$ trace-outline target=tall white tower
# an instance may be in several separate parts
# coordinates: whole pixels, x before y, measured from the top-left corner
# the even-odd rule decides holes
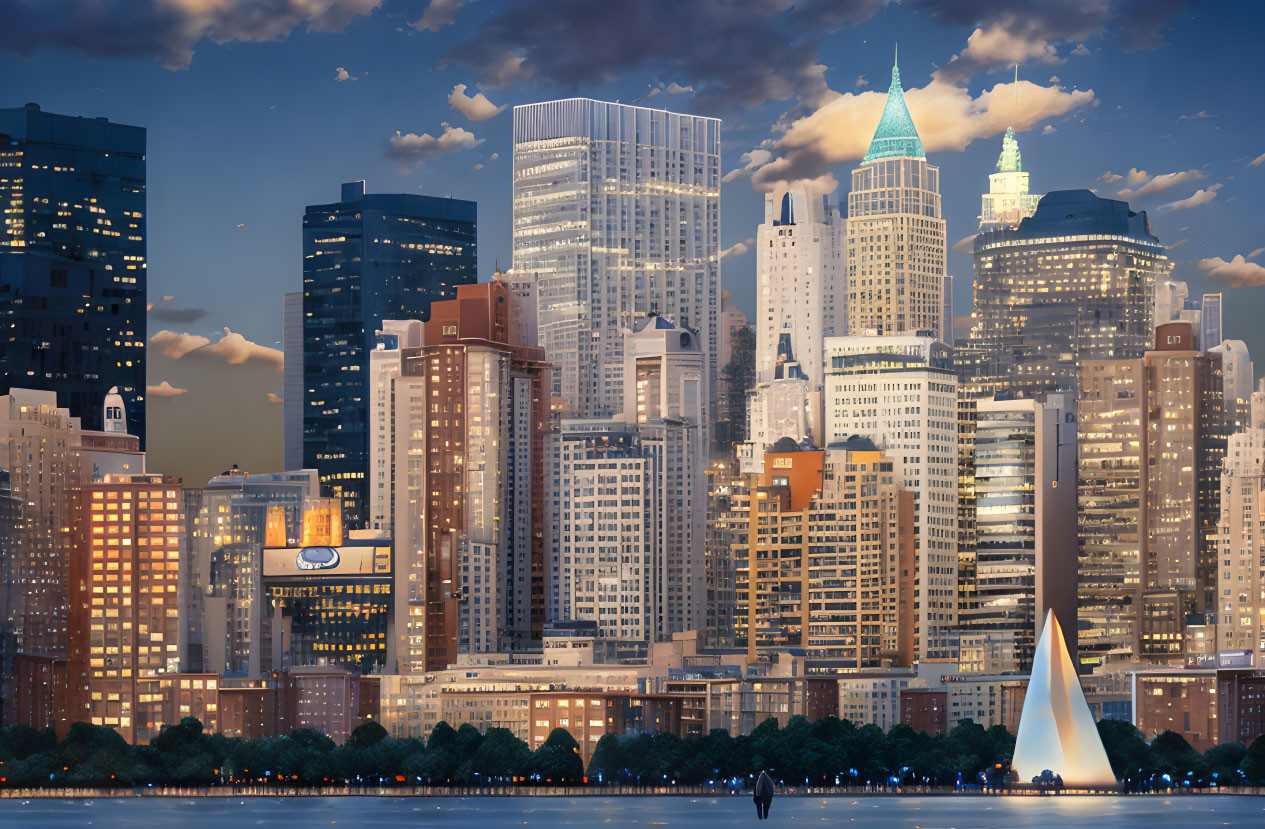
[[[979,228],[981,232],[1002,227],[1015,227],[1023,220],[1034,213],[1041,196],[1029,193],[1029,173],[1022,169],[1020,150],[1013,129],[1008,127],[1003,137],[1003,145],[996,167],[996,172],[989,175],[989,193],[983,194]]]

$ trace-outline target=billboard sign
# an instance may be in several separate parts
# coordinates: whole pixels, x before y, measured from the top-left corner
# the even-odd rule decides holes
[[[318,545],[312,546],[264,549],[263,577],[314,577],[387,576],[391,574],[391,546],[331,546]]]

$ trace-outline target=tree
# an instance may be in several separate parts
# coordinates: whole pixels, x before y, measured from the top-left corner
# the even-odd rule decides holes
[[[614,733],[606,733],[599,739],[589,763],[588,770],[588,777],[596,779],[600,779],[604,782],[611,782],[621,779],[622,772],[625,767],[625,758],[619,739]]]
[[[367,720],[356,727],[348,737],[347,744],[355,748],[367,748],[376,744],[389,737],[388,731],[379,723],[372,720]]]
[[[533,754],[530,766],[533,773],[539,775],[541,782],[568,783],[579,783],[584,777],[584,769],[580,754],[579,745],[566,729],[560,727],[554,729],[541,747]]]
[[[1097,729],[1113,772],[1119,780],[1126,781],[1149,777],[1154,771],[1154,761],[1150,746],[1148,746],[1141,731],[1131,724],[1121,721],[1104,719],[1097,722]]]
[[[473,764],[473,772],[488,780],[506,780],[527,775],[532,755],[528,746],[508,729],[495,727],[489,729],[474,753]]]
[[[1265,735],[1256,738],[1248,748],[1239,767],[1247,783],[1253,785],[1260,785],[1265,784]]]

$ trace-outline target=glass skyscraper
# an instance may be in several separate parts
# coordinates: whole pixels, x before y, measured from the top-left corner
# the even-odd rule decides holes
[[[303,467],[319,469],[322,495],[341,499],[347,528],[363,527],[367,518],[367,474],[369,466],[368,413],[368,364],[374,338],[384,319],[428,319],[431,302],[455,297],[456,286],[476,282],[476,204],[468,201],[408,194],[365,194],[363,181],[343,185],[340,202],[306,207],[303,222]]]
[[[720,120],[647,108],[576,98],[521,106],[514,108],[513,268],[516,273],[534,273],[538,281],[539,343],[554,366],[553,392],[568,415],[604,418],[622,413],[624,332],[633,330],[652,310],[699,335],[709,375],[706,413],[715,399],[720,301],[719,229],[720,219]]]
[[[146,248],[146,129],[113,123],[105,119],[55,115],[31,103],[22,108],[0,109],[0,202],[4,209],[0,233],[0,336],[6,345],[0,352],[0,395],[15,387],[55,391],[61,404],[88,429],[102,430],[103,402],[111,387],[117,386],[126,404],[128,433],[145,438]]]
[[[982,395],[1004,390],[1022,396],[1077,389],[1078,364],[1085,359],[1139,359],[1150,343],[1156,282],[1168,274],[1171,265],[1143,212],[1133,212],[1125,202],[1101,198],[1088,190],[1055,191],[1042,198],[1035,213],[1014,228],[1004,226],[977,235],[974,250],[974,324],[968,344],[975,364],[967,381]]]

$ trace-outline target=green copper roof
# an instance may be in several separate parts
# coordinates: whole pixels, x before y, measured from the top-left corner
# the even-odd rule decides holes
[[[1008,127],[1003,138],[1003,146],[996,168],[998,172],[1022,172],[1020,150],[1013,129]]]
[[[924,150],[906,104],[900,80],[898,67],[893,65],[892,80],[889,89],[883,114],[862,164],[883,158],[904,157],[926,158]]]

